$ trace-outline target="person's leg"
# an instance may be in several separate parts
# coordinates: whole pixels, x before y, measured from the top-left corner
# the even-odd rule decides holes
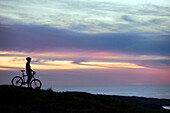
[[[27,83],[27,87],[30,88],[30,82],[32,77],[30,75],[26,75],[28,76]]]

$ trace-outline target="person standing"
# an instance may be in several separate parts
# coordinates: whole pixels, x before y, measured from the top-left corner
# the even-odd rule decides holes
[[[29,89],[30,85],[30,82],[33,76],[36,72],[32,70],[30,65],[31,59],[32,58],[28,57],[25,59],[27,60],[26,67],[26,73],[28,77],[27,81],[28,87]],[[32,72],[33,72],[33,73],[32,74]]]

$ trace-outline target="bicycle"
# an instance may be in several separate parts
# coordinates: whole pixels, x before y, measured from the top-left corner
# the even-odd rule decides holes
[[[21,70],[22,74],[22,76],[16,76],[11,80],[13,81],[11,81],[13,86],[20,86],[21,88],[22,85],[26,85],[27,84],[27,80],[28,76],[26,75],[24,75],[25,70]],[[34,89],[40,89],[42,85],[41,81],[39,79],[35,78],[35,75],[34,77],[35,74],[33,74],[32,79],[30,82],[30,87]]]

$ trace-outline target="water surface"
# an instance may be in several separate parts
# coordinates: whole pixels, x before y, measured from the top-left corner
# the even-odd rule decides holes
[[[88,92],[94,94],[100,94],[113,95],[130,96],[147,97],[157,98],[170,99],[170,85],[99,85],[93,86],[95,85],[81,86],[56,86],[52,85],[54,86],[44,86],[44,88],[51,88],[55,91],[61,92],[64,91],[71,91]]]

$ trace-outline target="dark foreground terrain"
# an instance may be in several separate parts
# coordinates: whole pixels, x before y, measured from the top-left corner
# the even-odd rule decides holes
[[[0,87],[0,113],[170,113],[170,111],[164,110],[161,105],[170,105],[170,100],[164,99],[155,99],[149,98],[133,97],[117,96],[99,95],[95,95],[87,93],[81,92],[53,92],[51,89],[45,90],[29,89],[21,87],[16,87],[4,85]]]

